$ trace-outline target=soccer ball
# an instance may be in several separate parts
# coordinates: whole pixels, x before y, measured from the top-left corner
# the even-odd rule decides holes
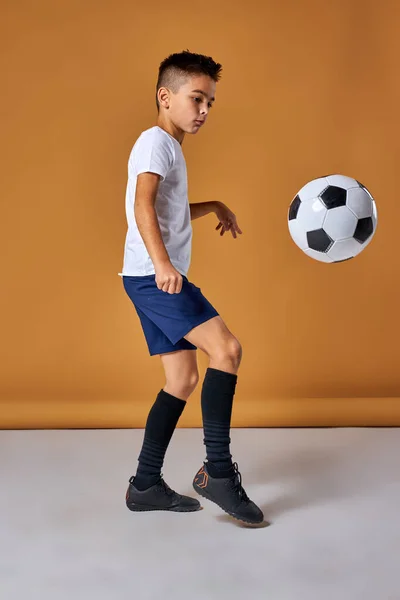
[[[365,186],[353,178],[337,174],[333,174],[315,179],[303,186],[291,202],[288,213],[288,224],[291,237],[298,247],[310,257],[323,262],[332,263],[340,262],[351,259],[360,253],[371,241],[377,227],[377,212],[375,200]]]

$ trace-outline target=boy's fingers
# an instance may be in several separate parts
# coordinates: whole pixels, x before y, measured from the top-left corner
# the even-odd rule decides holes
[[[237,237],[236,232],[240,233],[241,234],[243,233],[236,221],[227,221],[225,224],[221,222],[216,226],[216,230],[220,229],[221,227],[220,235],[223,236],[225,232],[231,230],[233,237],[235,238]]]

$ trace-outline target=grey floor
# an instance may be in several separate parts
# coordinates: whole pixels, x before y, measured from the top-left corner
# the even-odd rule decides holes
[[[255,600],[400,600],[400,430],[396,428],[338,428],[334,429],[233,429],[231,433],[233,459],[238,462],[247,494],[261,506],[270,525],[259,529],[246,528],[202,498],[203,510],[195,513],[131,513],[125,506],[125,493],[129,476],[135,472],[144,430],[94,430],[0,431],[0,600],[117,600],[121,599],[154,600],[238,599]],[[196,496],[190,484],[204,457],[201,429],[176,429],[167,453],[163,471],[166,482],[179,492]]]

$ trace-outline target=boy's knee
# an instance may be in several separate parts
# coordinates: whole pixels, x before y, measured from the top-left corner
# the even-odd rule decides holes
[[[166,384],[165,391],[169,391],[174,395],[178,397],[186,398],[193,392],[197,385],[199,381],[199,375],[198,371],[194,371],[182,377],[178,380],[174,379],[173,381],[167,379]]]
[[[235,361],[238,364],[240,364],[242,357],[242,347],[238,339],[234,337],[230,348],[230,356],[234,362]]]
[[[191,374],[188,380],[188,387],[193,391],[196,387],[199,381],[199,372],[197,371]]]
[[[218,348],[216,348],[213,358],[217,360],[230,361],[233,365],[237,366],[240,364],[242,357],[242,347],[239,341],[236,337],[233,336]]]

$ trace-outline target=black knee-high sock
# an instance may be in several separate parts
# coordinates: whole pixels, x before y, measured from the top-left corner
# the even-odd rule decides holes
[[[134,484],[138,489],[143,490],[155,484],[160,477],[166,451],[176,426],[186,404],[186,401],[180,399],[162,390],[160,390],[147,418],[143,445],[139,457],[139,463],[135,479]]]
[[[206,372],[202,388],[201,401],[204,431],[204,443],[206,447],[207,457],[207,467],[209,472],[212,477],[225,477],[232,472],[232,458],[229,447],[230,443],[230,427],[233,399],[237,382],[237,375],[209,367]]]

